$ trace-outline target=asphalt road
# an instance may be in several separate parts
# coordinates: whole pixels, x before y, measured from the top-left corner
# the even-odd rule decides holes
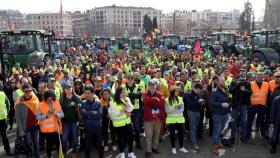
[[[270,145],[266,141],[262,139],[256,133],[255,144],[245,144],[241,142],[237,145],[231,148],[226,148],[223,156],[220,157],[229,158],[280,158],[280,147],[278,147],[278,152],[276,155],[272,155],[269,153],[270,149]],[[177,154],[172,156],[171,151],[169,137],[165,138],[161,144],[160,142],[159,151],[162,152],[158,155],[152,155],[152,158],[171,158],[169,157],[176,158],[188,157],[195,158],[212,158],[219,157],[214,155],[211,151],[211,140],[207,134],[209,132],[204,132],[204,136],[199,142],[200,147],[201,151],[195,154],[191,149],[191,147],[187,139],[185,142],[185,146],[190,152],[186,154],[180,153],[177,149]],[[13,151],[14,146],[15,134],[15,129],[11,130],[13,131],[8,131],[8,137]],[[144,158],[145,150],[139,150],[135,148],[134,151],[138,158]],[[2,139],[0,142],[0,158],[9,158],[5,154],[2,142]],[[105,157],[110,158],[115,158],[119,153],[110,151],[105,153]],[[98,157],[96,148],[92,152],[93,158],[97,158]],[[84,158],[84,153],[82,152],[77,156],[80,158]],[[41,158],[45,158],[46,156],[45,152],[41,152]],[[53,157],[55,158],[58,156],[54,152]],[[144,139],[142,139],[142,143],[144,147]],[[66,157],[69,157],[69,153]],[[178,145],[178,142],[175,144]],[[72,152],[67,152],[70,153]]]

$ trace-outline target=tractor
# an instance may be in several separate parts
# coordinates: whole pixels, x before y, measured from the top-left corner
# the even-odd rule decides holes
[[[9,71],[7,72],[12,72],[10,71],[16,64],[20,64],[21,67],[30,66],[35,66],[39,64],[41,62],[47,62],[50,58],[50,54],[46,52],[45,53],[44,42],[45,30],[18,29],[16,30],[6,30],[0,31],[1,36],[4,36],[6,43],[7,43],[2,52],[3,59],[7,68]]]
[[[96,37],[95,40],[95,49],[93,50],[108,50],[108,49],[110,46],[110,38],[106,37]]]
[[[215,32],[217,33],[213,33],[210,35],[211,43],[210,50],[214,51],[214,54],[222,54],[222,53],[226,55],[231,55],[233,52],[235,55],[239,55],[241,52],[238,51],[236,47],[236,37],[235,33],[229,32]]]
[[[130,45],[132,48],[133,49],[137,49],[142,50],[144,44],[143,43],[143,38],[139,37],[133,37],[131,38],[130,39]]]
[[[163,37],[162,48],[163,50],[172,49],[179,51],[177,52],[182,52],[186,50],[186,47],[184,45],[180,45],[181,41],[181,40],[180,36],[174,35],[168,35]]]
[[[250,56],[251,59],[257,58],[260,61],[262,61],[268,64],[272,61],[276,62],[277,63],[279,62],[280,44],[280,32],[278,31],[256,31],[258,32],[253,32],[251,36],[252,38],[252,52]]]

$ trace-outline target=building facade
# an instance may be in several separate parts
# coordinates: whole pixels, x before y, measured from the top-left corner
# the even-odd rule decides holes
[[[95,35],[104,36],[112,36],[110,35],[119,36],[123,36],[126,31],[128,32],[130,36],[137,36],[143,33],[143,28],[144,16],[147,15],[151,18],[152,21],[155,16],[157,18],[157,22],[160,26],[161,21],[161,17],[162,11],[154,9],[155,8],[131,7],[127,7],[119,6],[111,5],[113,6],[108,6],[96,8],[92,9],[90,13],[90,22],[91,34]]]
[[[33,29],[53,30],[56,34],[58,34],[62,36],[72,36],[73,34],[72,29],[72,25],[71,14],[69,13],[50,12],[45,12],[43,13],[37,13],[29,14],[26,16],[28,28]]]
[[[72,24],[73,34],[76,36],[80,36],[84,34],[89,34],[91,31],[92,30],[90,26],[90,10],[88,10],[84,12],[78,11],[71,13],[72,20]]]
[[[280,26],[280,15],[279,17],[280,11],[280,1],[278,0],[266,0],[265,13],[263,21],[264,19],[264,28],[271,30],[275,30],[279,28]]]
[[[191,12],[189,12],[185,10],[183,11],[175,10],[175,11],[171,13],[163,14],[161,20],[161,24],[163,32],[167,34],[173,34],[188,35],[192,25],[192,17]]]
[[[16,10],[0,10],[0,30],[20,29],[25,27],[25,23],[24,16],[20,11]]]

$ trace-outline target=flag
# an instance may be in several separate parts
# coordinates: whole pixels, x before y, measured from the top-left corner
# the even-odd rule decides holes
[[[203,57],[205,58],[203,59],[209,59],[211,57],[211,53],[209,49],[207,49],[204,53]]]
[[[59,152],[58,158],[64,158],[63,151],[62,150],[62,146],[61,141],[60,139]],[[59,137],[60,137],[60,136],[59,135]]]
[[[146,37],[146,41],[148,44],[151,40],[151,38],[148,34]]]
[[[118,44],[117,44],[113,46],[112,49],[113,52],[118,52],[119,50]]]
[[[143,54],[144,52],[144,59],[146,60],[148,58],[148,54],[147,50],[144,50]]]
[[[198,40],[197,39],[196,44],[195,53],[199,55],[201,55],[200,41]]]
[[[153,39],[157,38],[156,37],[155,32],[153,31],[151,32],[152,38]]]
[[[133,48],[131,44],[130,44],[127,50],[128,54],[130,52],[132,52]]]
[[[124,37],[127,38],[129,37],[129,34],[127,30],[126,30],[124,34]]]

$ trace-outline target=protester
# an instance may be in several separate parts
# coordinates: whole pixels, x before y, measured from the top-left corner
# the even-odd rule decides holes
[[[89,158],[91,157],[91,153],[92,143],[93,137],[95,137],[96,144],[98,145],[98,150],[99,158],[103,158],[104,154],[104,151],[101,138],[102,136],[102,126],[101,122],[102,118],[102,105],[97,101],[96,100],[94,96],[94,87],[90,85],[89,85],[85,87],[85,89],[86,101],[82,103],[80,110],[80,114],[81,114],[84,124],[85,128],[85,141],[86,145],[85,152],[85,158]]]
[[[170,133],[170,138],[172,149],[172,154],[176,154],[175,141],[175,133],[176,129],[178,133],[179,145],[179,151],[183,153],[187,153],[189,151],[185,149],[183,144],[184,138],[184,126],[185,120],[183,115],[184,109],[184,105],[182,97],[179,96],[178,86],[173,86],[170,91],[170,95],[165,104],[165,110],[167,114],[166,123],[167,124],[169,125]]]
[[[201,92],[203,88],[201,84],[200,83],[196,83],[193,87],[191,91],[187,93],[185,100],[186,100],[187,106],[186,105],[187,110],[189,123],[190,129],[190,140],[192,145],[192,149],[196,152],[200,151],[199,150],[199,148],[197,140],[197,131],[200,119],[201,112],[200,114],[200,112],[203,107],[203,103],[204,105],[206,102],[206,100],[202,99],[201,96]]]
[[[0,121],[0,131],[4,148],[5,151],[7,156],[13,156],[9,142],[8,137],[7,139],[7,134],[6,129],[7,131],[7,125],[6,120],[8,116],[8,112],[10,108],[10,103],[8,98],[2,90],[0,90]]]
[[[103,108],[102,121],[102,130],[104,145],[104,151],[106,152],[108,151],[109,135],[109,131],[110,131],[112,146],[112,150],[115,151],[117,150],[116,145],[116,136],[115,129],[114,129],[112,121],[111,121],[109,116],[108,109],[110,107],[110,103],[111,97],[110,99],[111,91],[111,90],[107,88],[108,89],[104,88],[100,93],[100,101]]]
[[[271,149],[270,153],[273,154],[277,153],[276,152],[277,146],[279,140],[280,126],[280,96],[278,95],[274,100],[272,104],[270,119],[270,127],[274,129],[273,132],[271,143]]]
[[[160,92],[156,91],[156,80],[152,80],[148,82],[148,89],[146,93],[145,92],[143,96],[144,108],[144,120],[145,132],[146,138],[145,136],[146,146],[146,150],[145,157],[147,158],[151,157],[151,153],[160,154],[158,147],[160,131],[161,127],[161,123],[164,116],[164,101],[165,103],[164,97]]]
[[[248,140],[251,138],[252,126],[254,119],[256,114],[258,114],[259,119],[261,136],[266,139],[268,138],[267,133],[267,128],[265,125],[265,117],[267,105],[267,98],[269,90],[269,84],[266,82],[262,80],[264,80],[264,76],[263,73],[259,72],[257,75],[257,79],[255,81],[251,82],[251,89],[252,93],[250,97],[251,105],[249,105],[248,109],[247,120],[248,118],[247,127],[247,134],[246,139]]]
[[[230,106],[231,108],[229,96],[226,88],[225,79],[224,77],[220,77],[218,80],[218,86],[216,91],[212,92],[210,96],[209,103],[212,112],[213,118],[213,123],[214,127],[213,131],[212,142],[213,147],[212,148],[212,152],[217,155],[219,154],[219,151],[218,150],[223,147],[219,140],[226,123],[228,120],[228,115],[230,112]]]
[[[13,97],[13,92],[17,90],[18,89],[16,85],[16,80],[14,78],[10,78],[8,82],[4,85],[4,91],[10,103],[10,107],[14,107],[15,103]],[[13,129],[13,125],[15,113],[15,109],[13,108],[9,108],[8,115],[9,123],[10,127],[9,130],[12,130]]]
[[[80,117],[80,114],[79,109],[81,105],[82,102],[80,98],[75,94],[71,83],[69,82],[64,84],[63,91],[60,101],[61,106],[62,110],[64,113],[64,117],[61,119],[62,123],[63,131],[62,136],[62,140],[63,150],[65,154],[67,151],[67,143],[69,139],[69,136],[71,136],[72,148],[73,146],[72,154],[71,158],[77,158],[78,146],[78,128],[77,124]]]
[[[243,70],[240,70],[238,78],[234,79],[229,88],[229,93],[232,94],[232,111],[231,115],[233,120],[231,123],[231,144],[235,143],[236,132],[240,131],[241,141],[245,143],[247,143],[246,137],[247,131],[247,108],[250,104],[250,97],[252,93],[251,89],[251,85],[249,81],[246,80],[246,76],[242,73],[246,70],[241,69]],[[240,127],[238,124],[240,120]]]
[[[133,129],[136,143],[136,147],[139,149],[143,149],[142,148],[140,140],[140,132],[141,126],[140,128],[141,122],[141,113],[142,111],[140,109],[140,102],[142,95],[142,91],[138,84],[135,84],[134,81],[134,77],[133,73],[128,73],[127,76],[126,84],[124,87],[124,89],[133,106],[132,116],[131,117],[133,125]]]
[[[119,157],[121,158],[125,158],[125,154],[124,151],[127,145],[128,145],[128,158],[136,158],[135,154],[132,152],[133,148],[134,137],[133,130],[131,123],[131,114],[133,110],[133,106],[130,100],[127,96],[125,91],[123,87],[118,87],[115,92],[114,99],[110,102],[110,106],[108,111],[110,116],[113,123],[113,125],[117,134],[117,138],[119,150],[120,152]]]
[[[39,104],[39,107],[37,111],[36,117],[39,121],[40,130],[43,134],[46,139],[46,151],[48,158],[51,158],[52,156],[53,145],[56,145],[56,149],[58,153],[59,149],[59,134],[62,134],[62,129],[61,120],[64,116],[64,114],[61,108],[59,101],[56,100],[56,96],[54,91],[52,90],[46,90],[43,97],[43,101]]]
[[[24,84],[21,88],[22,92],[23,90],[23,95],[19,97],[15,104],[15,111],[17,126],[17,135],[19,139],[19,137],[24,138],[24,139],[29,148],[27,155],[32,157],[33,153],[35,158],[39,158],[40,157],[39,150],[39,131],[38,120],[36,117],[36,113],[39,108],[38,109],[39,102],[38,98],[34,94],[32,88],[30,84]],[[20,154],[15,148],[15,155],[19,155]]]

